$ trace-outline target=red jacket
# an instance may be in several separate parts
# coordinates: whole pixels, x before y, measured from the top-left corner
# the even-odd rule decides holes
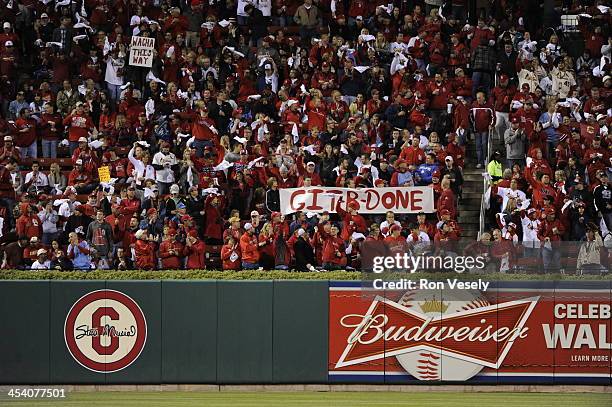
[[[246,232],[240,237],[240,249],[242,256],[242,261],[249,263],[257,263],[259,260],[258,239],[256,235],[250,235]]]
[[[179,257],[182,255],[184,248],[182,244],[172,239],[163,241],[160,245],[159,252],[159,257],[161,258],[161,262],[162,268],[167,269],[180,269],[182,265],[182,257]],[[171,253],[171,250],[175,252]]]
[[[347,264],[347,259],[346,257],[344,240],[342,238],[329,236],[324,242],[322,260],[325,263],[330,263],[343,266]]]
[[[185,245],[183,252],[183,256],[187,256],[186,269],[206,269],[206,263],[205,261],[206,257],[206,244],[202,240],[198,239],[196,242],[190,245]]]
[[[445,209],[449,210],[451,215],[451,219],[456,219],[456,214],[455,195],[452,190],[449,188],[442,191],[437,203],[437,210],[439,214],[441,210]]]
[[[360,214],[352,215],[341,208],[339,203],[336,209],[337,213],[342,219],[343,223],[343,227],[340,236],[344,241],[348,241],[351,237],[354,232],[367,233],[367,225],[365,219]]]
[[[135,242],[134,249],[136,258],[135,265],[137,269],[150,270],[155,268],[155,253],[154,243],[139,239]]]
[[[516,89],[512,86],[507,86],[505,89],[500,86],[496,86],[492,91],[492,95],[494,103],[494,110],[498,112],[504,112],[508,113],[510,109],[510,104],[516,91]]]
[[[63,125],[68,127],[68,140],[72,142],[77,142],[80,137],[84,137],[87,138],[89,130],[93,128],[93,123],[91,117],[77,114],[66,116],[63,121]]]
[[[492,106],[487,102],[481,105],[477,101],[473,101],[471,112],[474,118],[474,127],[476,132],[484,132],[488,131],[489,127],[495,124],[495,117]]]
[[[400,154],[399,159],[406,161],[408,165],[415,165],[417,166],[425,162],[425,153],[421,148],[417,147],[410,146],[403,149]]]
[[[221,255],[222,263],[223,270],[238,270],[241,268],[240,247],[237,245],[233,247],[226,244],[222,247],[221,251]],[[237,256],[235,260],[230,260],[234,252]]]
[[[19,118],[15,121],[15,125],[17,132],[16,136],[14,139],[15,146],[20,147],[28,147],[36,141],[36,129],[37,125],[35,120],[31,118],[27,119],[23,118]],[[23,132],[22,130],[28,130]]]
[[[42,235],[42,223],[37,215],[31,215],[29,216],[24,214],[19,217],[16,222],[16,231],[18,236],[36,237],[40,238]]]

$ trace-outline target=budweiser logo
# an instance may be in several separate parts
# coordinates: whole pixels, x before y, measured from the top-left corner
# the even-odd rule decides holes
[[[379,296],[375,298],[365,315],[353,314],[346,315],[340,319],[341,326],[353,329],[347,340],[347,345],[337,363],[336,369],[388,357],[396,356],[402,366],[414,376],[424,380],[446,379],[438,376],[436,366],[444,360],[457,364],[458,370],[471,366],[470,378],[484,367],[499,368],[515,341],[528,337],[528,328],[524,326],[540,297],[535,297],[492,305],[487,302],[476,299],[469,301],[445,301],[434,299],[423,301],[416,298],[399,303]],[[451,376],[450,380],[459,380]]]

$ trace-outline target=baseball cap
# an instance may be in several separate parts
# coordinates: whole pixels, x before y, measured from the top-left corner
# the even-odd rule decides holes
[[[597,115],[596,118],[597,121],[604,119],[608,116],[605,115],[600,113],[600,114]]]
[[[39,256],[43,254],[45,254],[48,252],[43,248],[39,249],[37,252],[37,256]]]
[[[259,212],[255,210],[251,211],[250,215],[251,217],[255,216],[259,216]]]
[[[193,219],[190,215],[184,215],[180,218],[181,222],[189,221]]]
[[[244,229],[247,231],[253,228],[253,225],[251,223],[247,223],[244,225]]]
[[[355,18],[355,19],[359,21],[363,21],[363,16],[360,15]]]
[[[83,163],[82,159],[78,159],[75,161],[75,165],[82,165]]]
[[[315,166],[315,163],[311,161],[310,161],[305,165],[310,166]]]
[[[389,231],[391,232],[396,231],[401,231],[401,226],[397,225],[398,224],[394,224],[390,227]]]
[[[4,22],[3,24],[3,28],[11,28],[11,26],[10,22]]]
[[[149,208],[146,213],[148,217],[149,216],[153,214],[157,213],[157,212],[156,208]]]
[[[8,47],[9,47],[13,46],[13,42],[10,40],[9,40],[5,42],[5,46]]]
[[[516,229],[516,227],[517,227],[515,223],[511,222],[508,224],[508,227],[512,227],[512,228]]]
[[[12,136],[5,136],[4,139],[4,141],[13,141],[13,140]]]
[[[537,211],[536,210],[535,208],[529,208],[527,211],[527,212],[529,215]]]
[[[516,123],[520,123],[520,121],[518,117],[514,117],[511,119],[511,123],[515,124]]]
[[[34,236],[30,238],[30,242],[33,243],[37,243],[38,241],[38,237]]]
[[[508,75],[503,74],[499,76],[501,77],[499,78],[501,82],[508,81],[509,79]]]
[[[179,186],[177,184],[173,184],[170,188],[170,193],[176,193],[178,194],[180,190]]]
[[[265,70],[270,70],[272,69],[272,65],[270,64],[265,64],[264,67]]]
[[[88,141],[87,138],[83,137],[80,137],[78,140],[79,143],[84,142],[86,143]]]
[[[42,18],[40,19],[44,18],[48,18],[49,17],[47,13],[42,13],[40,17]]]
[[[299,237],[303,236],[306,232],[304,229],[301,228],[297,230],[297,236]]]
[[[446,156],[445,158],[445,161],[454,161],[453,157],[449,155],[450,156]]]

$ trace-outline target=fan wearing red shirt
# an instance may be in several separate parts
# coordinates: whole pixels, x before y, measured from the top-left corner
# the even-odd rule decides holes
[[[450,213],[451,219],[456,219],[456,200],[455,195],[452,190],[450,186],[451,182],[448,178],[444,178],[440,183],[442,189],[442,193],[438,199],[436,207],[439,213],[446,210]]]
[[[27,236],[29,239],[33,237],[42,238],[42,223],[37,215],[33,213],[32,206],[27,203],[22,203],[18,206],[20,207],[21,216],[17,219],[16,224],[16,231],[18,236]]]
[[[186,269],[205,269],[206,267],[205,258],[206,260],[206,244],[199,238],[196,230],[190,230],[187,236],[183,252],[183,256],[187,256]]]
[[[222,265],[223,270],[239,270],[241,266],[240,248],[236,241],[232,236],[228,236],[226,240],[226,244],[222,247],[221,251],[221,255]]]
[[[255,234],[255,230],[252,224],[246,223],[244,227],[245,231],[240,238],[240,250],[242,257],[242,269],[255,269],[259,267],[259,249],[258,251],[259,245],[258,238]]]
[[[419,147],[420,141],[420,137],[412,137],[412,141],[410,146],[403,148],[400,154],[399,159],[404,161],[410,166],[417,166],[425,162],[425,152]]]
[[[95,180],[93,174],[84,168],[82,160],[78,159],[73,166],[75,167],[70,173],[68,179],[68,186],[74,186],[78,194],[89,194],[96,188],[98,184]]]
[[[330,234],[325,240],[323,246],[323,252],[322,257],[323,267],[328,270],[337,270],[346,266],[347,260],[345,249],[345,243],[343,239],[338,236],[339,230],[336,225],[331,225]]]
[[[176,229],[170,229],[168,232],[168,238],[161,243],[159,249],[159,256],[161,259],[161,264],[163,269],[178,269],[182,268],[182,257],[184,249],[183,245],[175,239],[177,234]]]
[[[155,243],[148,240],[147,232],[144,230],[138,230],[135,234],[136,240],[134,244],[135,261],[135,265],[137,269],[144,270],[153,270],[156,264],[155,257]]]
[[[493,106],[486,101],[485,94],[482,92],[478,92],[476,96],[476,101],[473,102],[471,112],[474,122],[474,127],[478,161],[476,168],[481,168],[484,166],[487,156],[489,137],[489,133],[495,123],[495,117],[493,113]]]
[[[69,115],[64,118],[63,123],[68,129],[68,138],[70,145],[70,152],[73,153],[78,146],[78,140],[82,137],[87,138],[89,131],[93,130],[94,126],[90,116],[85,113],[83,102],[77,102],[74,110]]]
[[[140,212],[141,202],[135,195],[135,188],[131,186],[127,189],[127,197],[121,200],[119,209],[119,213],[125,216],[125,219],[129,219]]]
[[[365,219],[357,212],[359,208],[359,203],[355,201],[349,203],[347,208],[348,212],[342,208],[343,199],[340,197],[336,209],[337,214],[342,218],[343,224],[343,228],[340,237],[346,241],[350,240],[354,232],[363,233],[367,233],[367,225]]]
[[[36,121],[30,117],[30,110],[24,107],[20,112],[19,117],[15,121],[16,134],[15,141],[15,145],[20,148],[21,155],[24,159],[26,157],[37,158],[36,127]]]

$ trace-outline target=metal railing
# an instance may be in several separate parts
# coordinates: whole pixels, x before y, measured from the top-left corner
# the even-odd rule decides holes
[[[479,230],[477,239],[479,240],[484,232],[485,226],[486,211],[485,204],[485,196],[488,189],[491,185],[490,178],[484,175],[488,173],[488,167],[489,159],[492,155],[493,141],[491,136],[494,131],[494,127],[493,129],[489,130],[487,148],[487,152],[486,156],[485,161],[483,177],[483,193],[481,199],[480,211],[479,226]]]

